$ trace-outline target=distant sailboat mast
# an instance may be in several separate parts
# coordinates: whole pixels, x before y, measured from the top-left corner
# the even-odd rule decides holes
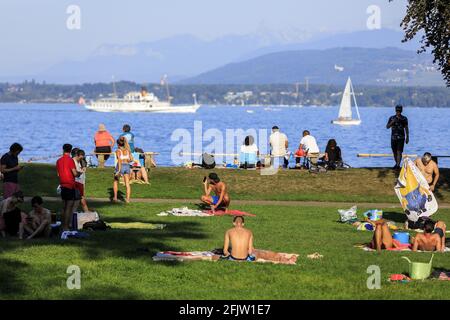
[[[362,119],[360,117],[360,115],[359,110],[356,99],[355,94],[355,92],[351,81],[349,77],[348,81],[350,81],[350,84],[353,98],[355,106],[356,112],[357,112],[358,120]]]

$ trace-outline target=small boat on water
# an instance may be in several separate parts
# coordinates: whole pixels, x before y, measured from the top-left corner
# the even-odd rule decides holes
[[[340,106],[339,112],[338,119],[332,121],[333,124],[345,126],[354,125],[361,125],[361,120],[359,112],[352,83],[350,77],[349,77],[346,84],[343,94]],[[357,115],[357,119],[353,119],[352,110],[352,102],[351,104],[352,96],[354,102]]]

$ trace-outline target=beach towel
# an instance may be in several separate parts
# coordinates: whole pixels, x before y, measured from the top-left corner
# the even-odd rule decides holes
[[[205,217],[209,217],[213,216],[205,212],[198,210],[190,209],[186,207],[182,207],[184,208],[174,208],[170,210],[159,213],[158,216],[167,216],[171,215],[176,216],[191,216]]]
[[[435,213],[438,209],[438,205],[436,199],[425,178],[410,158],[405,158],[403,164],[401,171],[398,178],[397,183],[394,189],[404,211],[410,221],[414,222],[418,221],[419,217],[429,217]]]
[[[206,210],[202,211],[200,210],[190,209],[186,207],[181,208],[174,208],[170,210],[159,213],[158,216],[167,216],[171,215],[176,216],[189,216],[194,217],[192,216],[204,217],[221,216],[225,215],[242,216],[246,216],[255,217],[256,215],[250,213],[237,210],[228,210],[228,212],[221,210],[213,212],[210,210]]]
[[[151,257],[153,261],[177,261],[181,262],[188,261],[218,261],[222,256],[215,253],[211,251],[197,251],[187,252],[167,251],[162,252],[158,252],[155,256]],[[289,264],[287,263],[281,262],[262,259],[259,258],[252,262],[262,263],[283,264]],[[298,254],[280,253],[279,254],[283,255],[288,259],[294,255],[298,257]],[[290,264],[296,264],[295,262]],[[265,251],[261,250],[257,249],[260,251]]]
[[[76,231],[64,231],[63,233],[62,231],[61,238],[62,240],[66,240],[70,238],[86,238],[90,235],[88,233]]]
[[[241,216],[247,216],[254,217],[257,215],[237,210],[229,210],[226,212],[222,210],[213,212],[212,210],[209,210],[205,212],[209,215],[220,216],[226,215]]]
[[[158,252],[155,256],[152,257],[153,261],[177,261],[181,262],[186,261],[197,261],[201,260],[206,261],[217,261],[220,259],[220,255],[215,254],[210,251],[199,251],[185,252],[167,251],[162,252]]]

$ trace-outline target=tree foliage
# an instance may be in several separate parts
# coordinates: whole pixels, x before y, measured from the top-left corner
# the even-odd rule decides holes
[[[450,0],[408,0],[407,11],[405,16],[401,23],[401,26],[405,32],[404,42],[408,41],[414,38],[418,33],[423,33],[420,41],[422,45],[418,52],[421,53],[431,47],[434,58],[434,63],[438,64],[446,83],[450,88]]]

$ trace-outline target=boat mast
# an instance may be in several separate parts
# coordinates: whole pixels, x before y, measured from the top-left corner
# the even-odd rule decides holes
[[[360,120],[360,116],[358,106],[356,100],[354,89],[352,83],[353,82],[350,82],[351,88],[351,94],[352,94],[355,106],[358,118],[358,120]]]

